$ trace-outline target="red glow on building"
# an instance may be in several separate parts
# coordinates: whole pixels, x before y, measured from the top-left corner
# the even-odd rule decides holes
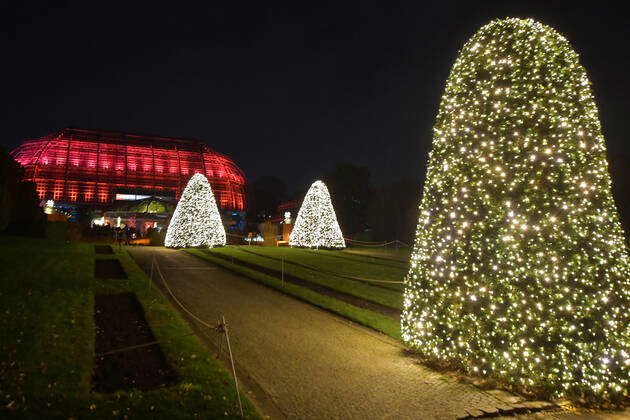
[[[191,176],[196,173],[202,173],[206,175],[212,187],[218,205],[222,208],[242,211],[245,206],[245,175],[231,159],[214,151],[204,144],[197,141],[162,137],[138,135],[115,132],[66,128],[55,134],[27,141],[12,151],[12,156],[25,168],[26,180],[35,182],[39,198],[81,204],[112,204],[117,192],[150,192],[154,195],[174,195],[177,200]]]

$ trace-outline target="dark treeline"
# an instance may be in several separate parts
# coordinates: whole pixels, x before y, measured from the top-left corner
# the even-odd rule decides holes
[[[400,240],[408,244],[412,242],[416,225],[418,219],[417,208],[419,203],[421,182],[404,179],[378,186],[372,184],[369,168],[348,163],[340,163],[335,166],[333,170],[326,175],[324,179],[330,191],[340,226],[345,235],[358,239],[372,241],[383,241]]]
[[[331,194],[332,200],[341,229],[347,237],[351,236],[358,239],[374,241],[399,240],[408,243],[412,241],[418,217],[417,210],[420,194],[421,182],[404,179],[380,186],[373,186],[371,179],[371,173],[368,167],[355,165],[350,163],[340,163],[322,177]],[[293,200],[301,201],[306,193],[308,185],[302,190],[289,194],[286,183],[277,177],[265,176],[253,181],[249,186],[248,203],[248,214],[259,222],[270,216],[277,216],[277,206],[284,201]]]
[[[371,228],[373,239],[380,241],[397,239],[408,244],[412,244],[419,215],[417,210],[420,200],[422,183],[407,178],[376,188],[368,210],[368,221]]]
[[[247,207],[247,211],[250,216],[260,221],[275,214],[277,206],[282,202],[288,199],[288,188],[286,183],[280,178],[273,176],[262,176],[249,184],[248,188]]]
[[[17,162],[7,153],[5,149],[0,147],[0,232],[8,234],[43,236],[46,230],[46,216],[40,207],[34,183],[22,181],[24,175],[23,170]]]
[[[326,174],[323,179],[329,190],[331,197],[341,229],[345,236],[349,236],[359,234],[368,231],[370,227],[369,224],[368,209],[375,195],[370,176],[370,170],[365,166],[359,166],[349,163],[339,163],[334,167],[332,171]]]

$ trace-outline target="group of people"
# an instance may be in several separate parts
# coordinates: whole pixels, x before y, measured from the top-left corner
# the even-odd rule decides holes
[[[120,246],[125,245],[129,245],[130,241],[131,240],[136,238],[138,234],[135,228],[125,226],[123,227],[113,227],[108,223],[102,225],[92,224],[88,233],[89,236],[103,238],[110,240],[112,240]]]

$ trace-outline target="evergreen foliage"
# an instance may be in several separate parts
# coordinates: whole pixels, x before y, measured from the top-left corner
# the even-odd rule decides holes
[[[16,235],[43,236],[46,231],[47,221],[46,216],[40,206],[40,202],[33,182],[24,181],[24,172],[20,165],[8,154],[4,148],[0,147],[0,232]]]
[[[551,28],[529,19],[496,20],[479,30],[463,47],[450,73],[437,117],[404,301],[402,332],[404,341],[430,359],[483,376],[491,376],[547,396],[613,400],[628,395],[630,372],[630,283],[628,251],[611,192],[611,183],[598,113],[587,74],[567,40]]]

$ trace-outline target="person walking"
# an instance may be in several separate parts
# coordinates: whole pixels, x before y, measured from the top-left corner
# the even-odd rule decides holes
[[[123,237],[122,239],[123,233],[124,231],[121,229],[119,228],[115,230],[116,241],[118,244],[118,248],[121,249],[122,247],[122,243]]]

